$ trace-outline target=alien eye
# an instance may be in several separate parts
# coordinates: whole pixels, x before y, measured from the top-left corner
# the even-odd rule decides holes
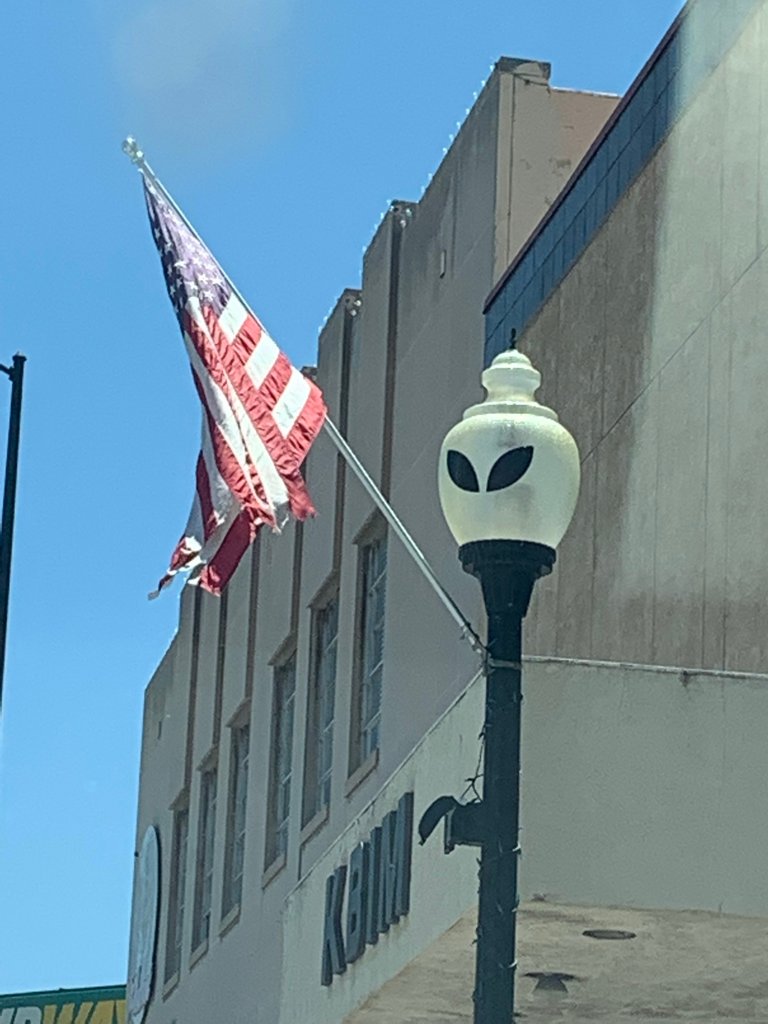
[[[518,481],[525,473],[529,467],[533,457],[533,446],[526,446],[513,449],[506,452],[495,462],[489,474],[487,486],[487,491],[496,491],[510,486]]]
[[[449,475],[454,484],[465,491],[478,492],[480,488],[476,474],[468,458],[463,454],[455,450],[447,450],[447,466]]]

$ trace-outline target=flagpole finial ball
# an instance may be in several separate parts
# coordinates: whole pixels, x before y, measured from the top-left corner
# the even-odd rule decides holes
[[[134,137],[128,135],[122,144],[122,151],[131,159],[133,163],[139,166],[144,162],[144,154]]]

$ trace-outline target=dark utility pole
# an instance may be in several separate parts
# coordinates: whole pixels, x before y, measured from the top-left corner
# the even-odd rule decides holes
[[[463,567],[479,580],[488,621],[485,697],[485,711],[480,852],[480,891],[477,912],[477,948],[474,1001],[474,1024],[511,1024],[515,1001],[517,898],[517,864],[520,852],[518,839],[520,810],[520,715],[522,708],[522,624],[536,580],[552,571],[556,552],[551,548],[522,541],[476,541],[458,549]]]
[[[555,550],[539,543],[501,539],[470,542],[458,548],[463,569],[480,580],[487,617],[486,690],[485,694],[483,799],[462,805],[452,796],[439,797],[423,814],[418,829],[423,844],[441,819],[445,819],[444,853],[449,853],[458,845],[480,846],[479,896],[474,1001],[474,1024],[512,1024],[515,996],[516,946],[516,920],[518,901],[519,822],[521,746],[522,665],[522,627],[536,580],[550,573],[556,558]]]
[[[2,708],[3,686],[10,588],[11,566],[20,434],[24,365],[27,358],[19,353],[13,356],[12,366],[8,367],[0,364],[0,368],[10,379],[12,387],[1,526],[0,527],[0,711]]]
[[[498,540],[467,543],[458,550],[464,569],[479,579],[488,616],[484,763],[474,1019],[475,1024],[509,1024],[513,1021],[516,959],[516,918],[518,902],[519,822],[522,682],[522,622],[526,614],[535,581],[550,572],[556,558],[554,549],[528,542]]]

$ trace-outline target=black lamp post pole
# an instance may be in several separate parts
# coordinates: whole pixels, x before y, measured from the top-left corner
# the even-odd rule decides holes
[[[20,432],[24,365],[27,357],[17,353],[13,358],[11,368],[0,364],[0,369],[9,377],[12,387],[2,512],[2,518],[0,526],[0,711],[2,708],[4,671],[10,590],[11,562],[14,526]]]
[[[513,1021],[516,959],[516,918],[518,899],[519,818],[522,682],[522,625],[536,579],[552,571],[556,551],[540,544],[500,540],[473,542],[462,546],[459,552],[464,569],[479,579],[488,616],[482,829],[474,1004],[474,1024],[509,1024]]]

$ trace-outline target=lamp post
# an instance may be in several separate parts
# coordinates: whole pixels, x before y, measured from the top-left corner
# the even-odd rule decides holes
[[[498,356],[481,377],[488,397],[466,410],[462,420],[448,432],[441,449],[438,478],[441,507],[457,544],[463,568],[479,579],[488,616],[484,740],[483,798],[479,802],[461,805],[451,798],[439,798],[423,816],[419,831],[423,842],[442,816],[446,817],[445,852],[459,844],[481,847],[474,1008],[474,1024],[509,1024],[513,1019],[516,959],[516,915],[518,899],[520,739],[522,691],[522,626],[536,579],[551,572],[556,557],[555,550],[570,523],[578,495],[580,468],[577,446],[554,412],[538,403],[534,396],[542,378],[526,356],[512,349]]]
[[[14,528],[20,433],[24,366],[27,357],[18,353],[13,356],[11,367],[0,365],[0,370],[10,379],[12,386],[4,486],[0,530],[0,713],[2,709],[3,686],[9,605],[13,534]]]

